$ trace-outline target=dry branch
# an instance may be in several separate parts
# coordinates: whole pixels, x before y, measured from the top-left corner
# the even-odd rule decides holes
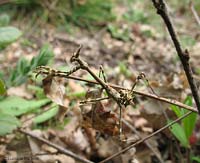
[[[200,19],[196,10],[195,9],[194,5],[192,0],[190,0],[189,4],[192,12],[198,25],[200,26]]]
[[[82,157],[70,151],[65,148],[62,147],[47,140],[43,138],[37,136],[29,132],[22,129],[19,129],[20,132],[24,134],[40,141],[58,150],[59,152],[71,157],[83,163],[95,163]]]
[[[184,104],[180,102],[173,99],[161,97],[156,95],[143,92],[135,90],[133,90],[132,89],[133,93],[136,94],[150,98],[163,102],[175,105],[181,107],[179,108],[184,108],[191,111],[198,113],[198,110],[195,108]],[[65,73],[63,72],[59,74],[59,76],[56,75],[58,74],[52,74],[52,76],[56,76],[58,77],[70,79],[74,80],[81,81],[93,84],[95,84],[99,85],[99,82],[93,80],[89,80],[79,77],[71,75],[68,75],[68,73]],[[118,90],[118,89],[131,91],[132,90],[131,89],[126,88],[118,85],[109,83],[104,83],[107,85],[110,87],[111,87]],[[50,73],[49,72],[44,72],[46,71],[42,72],[42,74],[44,74],[48,75]]]
[[[193,74],[189,61],[190,58],[189,53],[187,49],[185,50],[182,49],[180,43],[178,39],[172,23],[167,12],[167,9],[164,1],[162,0],[152,0],[153,3],[155,8],[157,9],[157,14],[159,14],[162,18],[164,22],[167,27],[169,33],[176,49],[178,55],[180,59],[182,64],[190,86],[192,93],[193,96],[199,113],[200,115],[200,98],[199,96],[197,87],[193,77]]]
[[[173,121],[170,123],[161,128],[149,135],[144,138],[143,138],[135,143],[132,144],[120,151],[112,155],[104,160],[98,163],[104,163],[109,160],[121,154],[122,154],[132,148],[141,143],[142,143],[147,140],[159,133],[164,130],[171,126],[179,121],[183,119],[192,113],[192,111],[189,112]]]
[[[134,92],[133,93],[143,96],[154,99],[160,101],[171,104],[178,106],[181,108],[184,108],[191,111],[198,113],[198,110],[195,108],[184,104],[180,102],[173,99],[166,98],[162,97],[156,95],[143,92],[135,90],[131,90]],[[84,79],[79,77],[73,76],[69,75],[71,76],[61,76],[63,77],[67,77],[65,78],[76,80],[85,82],[93,84],[99,84],[98,82],[91,80]],[[128,89],[124,87],[114,84],[108,83],[107,83],[106,84],[115,89],[118,89],[129,90],[131,89]]]

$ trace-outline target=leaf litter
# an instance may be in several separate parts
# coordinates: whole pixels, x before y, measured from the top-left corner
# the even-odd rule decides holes
[[[160,95],[167,97],[172,97],[182,101],[187,94],[188,87],[185,76],[181,70],[180,62],[175,60],[174,49],[167,39],[155,34],[151,26],[134,23],[131,27],[131,41],[128,42],[113,38],[111,34],[107,31],[94,35],[97,37],[92,37],[85,33],[80,32],[72,36],[62,34],[55,31],[48,32],[48,28],[44,31],[43,36],[39,42],[35,41],[38,45],[22,48],[19,42],[4,51],[8,55],[0,61],[9,60],[3,63],[3,68],[8,67],[23,55],[29,59],[36,55],[37,48],[41,46],[41,42],[45,42],[45,39],[52,43],[55,54],[55,66],[68,66],[66,62],[70,57],[72,53],[79,43],[84,44],[83,55],[81,55],[93,68],[98,73],[100,64],[104,67],[108,67],[106,74],[110,82],[118,84],[124,83],[129,86],[134,82],[134,77],[136,77],[138,72],[143,72],[148,75],[148,79],[153,83],[153,89]],[[43,81],[44,94],[56,104],[65,109],[57,119],[62,123],[68,116],[71,119],[59,129],[50,127],[47,131],[38,129],[39,135],[48,139],[55,143],[68,148],[89,158],[93,158],[95,155],[101,159],[105,158],[116,152],[120,149],[120,145],[111,139],[108,135],[114,135],[118,133],[116,125],[117,119],[115,112],[116,108],[109,100],[105,102],[95,102],[96,113],[92,121],[92,111],[90,106],[88,112],[83,115],[80,108],[76,102],[76,98],[69,99],[66,89],[66,84],[71,90],[71,92],[84,91],[86,87],[71,80],[65,81],[47,76]],[[167,112],[167,114],[171,119],[174,115],[169,110],[167,105],[161,105],[152,100],[147,100],[143,97],[136,97],[136,109],[139,108],[135,114],[133,108],[124,110],[124,118],[134,125],[141,134],[146,134],[160,128],[166,123],[166,118],[163,112]],[[150,162],[152,152],[143,146],[144,150],[136,149],[137,153],[133,151],[122,157],[123,163],[127,162],[126,158],[134,157],[142,162],[146,161]],[[27,92],[24,86],[8,88],[8,96],[16,95],[26,99],[31,99],[35,96]],[[126,67],[131,71],[133,77],[124,82],[125,77],[116,68],[121,60],[125,60]],[[74,163],[73,159],[63,155],[53,155],[42,156],[41,159],[44,162],[55,160],[62,162],[68,161]],[[33,139],[28,141],[33,144],[31,148],[32,152],[36,149],[36,153],[45,152],[56,152],[48,147],[44,147]],[[191,61],[197,68],[199,65],[197,52],[200,45],[197,43],[192,48]],[[160,153],[158,149],[159,145],[155,137],[153,147]],[[154,37],[146,37],[143,31],[150,31]],[[141,84],[136,88],[139,90],[147,90],[146,86]],[[124,129],[125,134],[134,136],[134,134],[130,134],[130,130]],[[35,36],[28,36],[30,40],[34,40]],[[17,112],[16,115],[20,115],[27,110],[21,112]],[[169,136],[169,132],[164,132],[165,136]],[[77,75],[84,76],[84,71]],[[47,37],[44,37],[44,33],[47,33]],[[109,107],[111,111],[105,110]],[[33,132],[37,132],[35,129]],[[2,155],[6,155],[4,152]]]

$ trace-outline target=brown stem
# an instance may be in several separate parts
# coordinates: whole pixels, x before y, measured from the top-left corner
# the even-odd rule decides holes
[[[149,98],[150,98],[164,102],[178,106],[197,113],[198,112],[196,108],[186,105],[180,102],[173,99],[166,98],[157,96],[158,95],[155,95],[143,92],[135,90],[131,90],[133,91],[133,93],[140,95],[145,96]],[[93,84],[99,84],[99,83],[95,81],[89,80],[74,76],[68,76],[65,78],[74,79],[72,80],[77,80]],[[130,89],[125,88],[121,86],[109,83],[106,83],[106,84],[115,89],[130,90]],[[65,77],[64,75],[63,77]]]
[[[157,96],[157,95],[147,93],[135,90],[132,90],[134,94],[136,94],[150,98],[160,101],[171,104],[178,106],[181,108],[184,108],[191,111],[198,113],[198,110],[195,108],[184,104],[180,102],[173,99],[166,98]],[[84,79],[80,77],[69,75],[71,76],[69,76],[65,74],[62,74],[57,77],[60,77],[76,80],[85,82],[93,84],[100,84],[97,81]],[[130,90],[132,89],[128,89],[124,87],[114,84],[108,83],[105,84],[115,89],[119,89],[132,91]],[[47,72],[43,72],[43,74],[48,74],[46,75],[50,74]]]
[[[189,4],[192,12],[198,25],[200,26],[200,19],[196,10],[195,9],[194,5],[192,0],[190,0]]]
[[[143,138],[135,143],[132,144],[120,151],[116,153],[111,156],[100,162],[98,163],[104,163],[113,158],[124,153],[125,152],[139,144],[142,143],[152,137],[164,130],[171,126],[177,122],[181,120],[186,117],[192,113],[192,111],[189,112],[180,117],[168,124],[161,128],[149,135],[144,138]]]
[[[164,163],[163,159],[161,157],[151,144],[150,144],[148,140],[144,141],[144,142],[149,149],[152,150],[152,151],[158,159],[160,162],[160,163]],[[129,122],[122,118],[122,122],[135,133],[138,137],[142,139],[142,136],[141,135]]]
[[[58,150],[59,152],[69,156],[81,162],[86,163],[95,163],[82,157],[68,150],[67,149],[57,145],[58,144],[55,144],[43,138],[37,136],[29,132],[22,129],[19,129],[20,132],[31,137],[40,141]]]
[[[199,113],[200,115],[200,98],[199,96],[197,87],[192,75],[193,73],[190,65],[189,62],[190,56],[189,58],[189,53],[187,50],[183,51],[180,44],[176,34],[172,23],[168,15],[166,6],[163,0],[152,0],[153,3],[155,8],[157,9],[157,13],[161,16],[164,21],[175,47],[178,55],[180,59],[184,69],[186,75],[195,101]]]

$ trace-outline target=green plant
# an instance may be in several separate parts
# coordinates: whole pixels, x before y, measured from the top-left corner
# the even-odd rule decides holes
[[[123,62],[119,62],[120,74],[121,72],[124,76],[125,74],[125,77],[131,77],[132,73],[131,72],[128,68],[126,64]]]
[[[20,122],[17,117],[27,113],[33,112],[37,112],[43,105],[45,105],[51,101],[49,99],[33,100],[26,100],[22,98],[14,96],[11,97],[7,97],[1,100],[0,103],[0,136],[2,136],[10,133],[15,129],[21,125]]]
[[[192,161],[199,163],[200,163],[200,157],[198,156],[194,156],[190,159],[192,159]]]
[[[170,129],[172,133],[180,142],[183,147],[190,148],[190,144],[189,139],[193,132],[197,118],[197,113],[191,113],[190,115],[182,120],[180,124],[178,123],[175,124],[170,127]],[[177,107],[179,106],[172,105],[171,104],[171,108],[177,116],[178,117],[180,117],[188,112],[189,111],[182,108]],[[184,102],[186,104],[190,106],[192,106],[192,98],[189,96],[188,95]]]
[[[90,27],[90,25],[99,25],[104,24],[107,22],[114,20],[115,18],[114,13],[113,15],[112,10],[113,4],[111,0],[107,0],[106,3],[104,1],[100,0],[88,0],[84,2],[86,3],[80,4],[76,4],[72,10],[70,15],[66,18],[70,21],[71,21],[77,25],[81,26],[82,27]]]
[[[6,27],[0,27],[0,39],[1,37],[0,42],[0,49],[5,47],[11,43],[17,40],[22,34],[22,32],[18,29],[14,27],[9,27],[10,26]]]
[[[129,28],[120,28],[114,25],[110,24],[108,26],[108,30],[111,34],[112,37],[118,39],[125,41],[129,41],[130,39],[130,33],[131,33]]]
[[[1,14],[0,17],[0,27],[4,26],[8,26],[10,22],[10,16],[9,15],[4,13],[5,14]]]
[[[46,65],[50,62],[53,57],[54,56],[52,50],[48,45],[44,45],[37,56],[33,57],[31,61],[30,62],[24,58],[20,58],[18,62],[17,63],[16,67],[10,71],[10,75],[7,83],[5,83],[9,86],[14,86],[19,85],[25,82],[27,79],[32,70],[34,70],[37,66]]]
[[[4,95],[6,92],[6,88],[4,83],[0,77],[0,95]]]
[[[147,15],[145,15],[144,11],[137,9],[131,9],[123,15],[124,19],[128,20],[128,21],[140,23],[148,24],[149,19]]]
[[[0,125],[1,123],[0,128],[0,136],[3,136],[7,134],[12,133],[13,130],[20,126],[20,121],[14,116],[6,114],[4,114],[0,112]]]
[[[8,12],[11,16],[11,18],[15,18],[16,20],[16,15],[18,19],[27,15],[36,18],[36,21],[39,20],[43,22],[48,22],[55,25],[60,26],[71,23],[79,26],[89,28],[93,26],[105,25],[106,23],[115,19],[115,16],[112,11],[113,5],[113,1],[111,0],[107,0],[106,3],[104,1],[100,0],[88,0],[80,2],[76,0],[62,0],[55,2],[51,0],[47,3],[43,1],[35,0],[12,0],[12,3],[0,8],[4,11]],[[1,10],[0,11],[0,13],[3,13]]]
[[[35,124],[39,124],[44,122],[50,119],[55,116],[58,112],[59,110],[59,106],[54,104],[54,103],[49,107],[51,108],[47,111],[41,114],[34,118],[34,122]]]

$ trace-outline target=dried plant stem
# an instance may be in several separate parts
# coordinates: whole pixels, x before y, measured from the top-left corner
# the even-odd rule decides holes
[[[147,139],[145,142],[144,140],[144,142],[149,149],[153,152],[160,162],[160,163],[164,163],[164,161],[161,157],[152,146],[148,141]],[[126,126],[132,130],[132,132],[134,132],[138,137],[142,139],[142,136],[141,135],[129,122],[122,118],[122,121]]]
[[[134,94],[136,94],[150,98],[163,102],[175,105],[188,110],[198,113],[198,110],[195,108],[184,104],[176,100],[162,97],[156,95],[143,92],[135,90],[132,90]],[[61,74],[57,77],[61,77],[70,79],[74,80],[81,81],[93,84],[98,84],[96,85],[100,84],[98,82],[93,80],[89,80],[79,77],[71,75],[67,76],[69,75],[63,74]],[[132,91],[130,90],[132,89],[128,89],[124,87],[114,84],[108,83],[104,83],[107,85],[115,89],[119,89]],[[46,72],[44,72],[42,73],[47,75],[50,73]]]
[[[19,129],[20,132],[31,137],[40,141],[58,150],[59,152],[71,157],[83,163],[95,163],[82,157],[70,151],[65,148],[62,147],[47,140],[43,138],[37,136],[29,132],[22,129]]]
[[[192,94],[194,98],[199,114],[200,114],[200,98],[199,96],[197,87],[192,74],[193,74],[189,61],[190,58],[189,53],[187,50],[183,51],[183,49],[182,49],[178,39],[172,23],[167,12],[167,9],[164,1],[162,0],[152,0],[153,3],[155,8],[157,9],[157,14],[159,14],[162,18],[164,22],[167,27],[169,33],[176,49],[178,55],[180,59],[182,64],[190,86]]]
[[[194,1],[190,0],[190,3],[189,4],[192,12],[198,25],[200,26],[200,19],[197,12],[194,7],[193,2]]]
[[[133,93],[144,96],[150,98],[160,101],[171,104],[178,106],[197,113],[198,112],[196,108],[186,105],[180,102],[173,99],[166,98],[157,96],[157,95],[147,93],[135,90],[131,90],[133,91]],[[67,77],[65,78],[76,80],[85,82],[93,84],[99,84],[98,82],[91,80],[84,79],[80,77],[73,76],[69,75],[71,76],[66,76]],[[121,86],[109,83],[105,83],[109,86],[115,89],[130,90],[132,89],[128,89]],[[62,77],[66,77],[64,76],[62,76]]]
[[[139,144],[142,143],[147,140],[159,133],[164,130],[171,126],[179,121],[183,119],[192,113],[192,111],[189,112],[180,117],[168,124],[161,128],[149,135],[144,138],[143,138],[135,143],[132,144],[120,151],[116,153],[111,156],[100,162],[98,163],[104,163],[109,160],[125,152]]]

